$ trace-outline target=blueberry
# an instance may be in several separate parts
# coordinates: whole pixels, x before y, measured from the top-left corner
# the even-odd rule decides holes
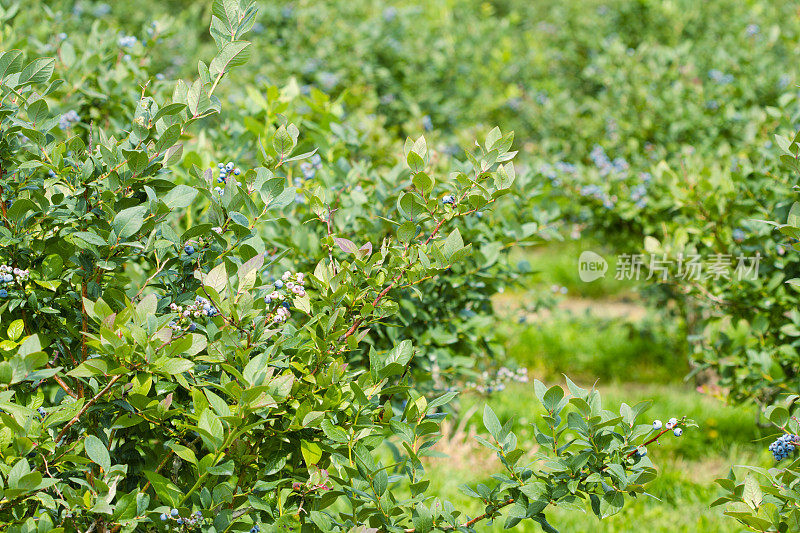
[[[268,295],[264,297],[264,300],[266,304],[271,304],[272,300],[270,296]]]
[[[680,428],[675,428],[673,431],[673,432],[676,437],[680,437],[682,434],[682,429]]]
[[[275,288],[279,289],[283,287],[284,285],[283,281],[281,280],[276,280],[274,283]]]
[[[226,166],[225,164],[225,168],[228,172],[229,171],[234,169],[234,163],[232,162],[228,162]]]
[[[175,508],[174,507],[171,511],[171,516],[174,517],[178,517],[179,515],[179,510]]]
[[[225,168],[225,165],[222,163],[218,163],[217,167],[222,170],[223,169]]]
[[[189,326],[188,329],[191,332],[195,331],[197,326],[193,321]]]
[[[8,293],[6,289],[0,289],[0,298],[6,298],[8,295]]]
[[[291,308],[290,307],[290,303],[288,301],[284,301],[283,303],[282,301],[282,306],[287,309]]]
[[[187,255],[192,255],[195,251],[194,247],[191,245],[187,244],[184,249]]]
[[[183,524],[183,520],[182,518],[178,518],[176,522],[177,522],[178,525],[182,525]]]
[[[162,521],[166,521],[168,518],[168,516],[164,513],[163,512],[160,516],[160,520]]]
[[[653,423],[653,429],[656,430],[660,430],[662,427],[662,422],[659,420],[655,420]]]
[[[234,171],[234,175],[240,175],[241,171],[239,168],[235,168]]]

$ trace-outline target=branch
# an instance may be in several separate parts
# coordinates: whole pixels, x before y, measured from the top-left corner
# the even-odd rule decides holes
[[[77,422],[81,416],[109,390],[119,379],[123,377],[123,374],[118,374],[113,377],[107,385],[84,405],[82,409],[66,424],[59,433],[55,440],[57,444],[63,437],[69,428]]]

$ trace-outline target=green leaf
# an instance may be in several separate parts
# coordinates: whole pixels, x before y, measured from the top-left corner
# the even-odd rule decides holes
[[[225,263],[221,262],[209,272],[204,281],[205,285],[219,292],[226,286],[227,278]]]
[[[22,57],[23,55],[22,51],[18,49],[12,49],[0,54],[0,81],[4,79],[8,75],[17,73],[22,69],[23,61]]]
[[[189,207],[199,192],[196,189],[187,185],[179,184],[171,190],[167,194],[163,199],[164,203],[171,209],[182,208]]]
[[[177,455],[186,461],[196,465],[198,464],[198,462],[194,452],[190,449],[186,447],[179,444],[173,442],[169,442],[168,445]]]
[[[502,426],[499,421],[497,417],[489,405],[488,404],[484,406],[483,421],[484,425],[489,432],[496,440],[500,441],[500,434],[502,430]]]
[[[10,340],[15,341],[21,336],[24,330],[24,324],[21,318],[13,321],[7,330],[7,334]]]
[[[333,425],[330,420],[326,419],[321,422],[320,426],[323,431],[327,437],[335,442],[340,444],[348,442],[348,437],[346,432],[340,427]]]
[[[181,358],[169,358],[159,365],[160,369],[166,374],[174,376],[190,370],[194,368],[194,362]]]
[[[305,461],[307,466],[315,465],[319,462],[322,457],[322,448],[316,443],[303,440],[301,442],[301,452]]]
[[[414,151],[408,153],[407,159],[407,163],[412,172],[416,174],[424,170],[425,164],[423,158],[418,155]]]
[[[455,228],[447,237],[442,247],[442,253],[449,261],[455,253],[464,248],[463,241],[458,228]]]
[[[787,225],[795,227],[800,227],[800,202],[794,202],[791,207],[787,220]]]
[[[273,146],[280,158],[283,158],[291,153],[294,147],[294,141],[289,133],[283,125],[276,132],[273,141]]]
[[[137,233],[142,226],[144,221],[144,216],[147,210],[147,206],[134,206],[121,211],[113,218],[112,226],[117,235],[120,240],[130,237]]]
[[[757,510],[761,504],[763,495],[761,488],[757,480],[752,475],[746,475],[742,497],[743,501],[754,510]]]
[[[210,106],[210,100],[208,95],[201,80],[197,78],[187,92],[187,105],[192,116],[197,116],[207,110]]]
[[[563,389],[559,386],[556,385],[547,390],[547,391],[544,395],[542,402],[543,406],[551,413],[557,409],[560,402],[564,398],[564,393]]]
[[[97,246],[104,246],[108,243],[98,235],[94,233],[88,232],[76,232],[69,235],[80,239],[89,244]]]
[[[225,44],[211,63],[209,67],[210,72],[214,77],[226,72],[231,68],[242,65],[248,61],[250,56],[249,42],[245,41],[234,41]]]
[[[32,83],[42,83],[48,81],[54,72],[55,58],[39,58],[28,64],[23,70],[20,75],[19,82],[21,84]]]
[[[214,438],[216,448],[220,447],[224,441],[224,428],[218,417],[214,414],[210,408],[206,408],[202,413],[198,421],[198,427],[204,430]]]
[[[157,152],[162,153],[168,148],[172,147],[179,139],[181,134],[182,128],[181,124],[173,124],[164,131],[156,143],[155,148]]]
[[[110,457],[108,451],[105,446],[99,438],[93,435],[90,435],[85,438],[84,444],[85,450],[87,455],[92,461],[100,466],[104,472],[108,472],[111,466]]]
[[[768,419],[774,424],[780,427],[784,427],[788,421],[790,416],[789,411],[785,408],[781,406],[770,406],[765,412]]]
[[[122,152],[126,159],[127,164],[132,173],[136,175],[142,172],[150,162],[146,153],[142,151],[128,150],[123,149]]]

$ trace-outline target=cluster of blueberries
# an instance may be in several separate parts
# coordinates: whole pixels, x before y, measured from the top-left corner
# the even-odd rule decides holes
[[[289,310],[290,304],[287,300],[287,291],[302,298],[306,293],[304,286],[305,280],[304,274],[300,272],[293,274],[287,270],[281,277],[273,283],[274,290],[264,296],[265,303],[269,306],[275,304],[276,308],[270,311],[267,316],[267,321],[281,323],[287,321],[291,314]]]
[[[317,170],[322,167],[322,162],[320,154],[315,154],[311,156],[309,161],[300,164],[300,169],[305,179],[312,179],[315,175]],[[295,180],[295,185],[298,185],[299,180]]]
[[[118,45],[122,48],[129,48],[135,46],[138,40],[135,36],[129,36],[122,34],[118,39]]]
[[[75,110],[71,110],[63,114],[62,114],[59,120],[59,128],[63,130],[70,128],[74,124],[80,121],[80,117]]]
[[[713,69],[708,72],[709,78],[713,81],[719,84],[723,85],[732,83],[734,80],[734,76],[731,74],[726,74],[721,71],[717,69]]]
[[[229,162],[226,164],[221,162],[216,165],[219,171],[217,179],[217,183],[221,184],[225,184],[230,174],[237,176],[241,175],[241,171],[233,162]],[[214,191],[221,195],[224,191],[223,187],[218,186],[213,189]],[[241,186],[240,182],[236,181],[237,186]]]
[[[527,369],[523,367],[516,370],[510,369],[504,366],[499,368],[497,372],[493,377],[489,372],[485,371],[481,374],[482,383],[478,383],[471,381],[464,386],[468,389],[472,389],[480,393],[484,393],[489,394],[503,391],[506,387],[506,382],[512,382],[527,383],[529,380]],[[432,374],[435,380],[438,377],[439,369],[438,365],[434,364],[432,370]],[[448,391],[456,390],[452,386]]]
[[[625,158],[619,157],[611,160],[601,146],[595,144],[589,156],[592,161],[599,171],[601,177],[612,177],[616,179],[623,179],[629,177],[630,165]],[[544,164],[538,170],[551,182],[554,187],[561,187],[562,183],[560,177],[566,174],[573,175],[578,171],[575,165],[564,161],[558,161],[552,165]],[[609,196],[601,185],[595,184],[588,184],[581,187],[578,191],[581,196],[593,198],[600,201],[606,209],[611,209],[616,206],[618,199],[616,195]],[[630,195],[637,208],[643,208],[648,204],[647,193],[647,187],[653,177],[645,171],[639,174],[640,182],[631,188]]]
[[[185,327],[190,331],[195,331],[196,325],[191,318],[198,318],[202,316],[212,317],[218,315],[218,310],[205,298],[197,296],[194,303],[184,306],[180,306],[174,303],[170,303],[170,310],[179,314],[178,319],[169,322],[169,327],[177,332]]]
[[[454,196],[449,194],[445,195],[442,199],[442,203],[446,205],[451,205],[451,206],[455,205],[456,200]]]
[[[779,461],[789,457],[795,450],[798,445],[800,445],[800,435],[785,434],[769,445],[769,450],[773,455],[776,461]]]
[[[187,518],[180,517],[179,509],[173,508],[168,516],[167,512],[160,515],[160,519],[163,523],[171,518],[175,520],[178,525],[183,525],[184,523],[188,525],[193,526],[203,521],[202,513],[198,510]]]
[[[589,157],[599,170],[602,178],[611,174],[615,174],[619,177],[625,177],[630,167],[629,163],[624,158],[620,157],[615,158],[613,161],[608,157],[603,148],[599,145],[595,145],[592,150]]]
[[[554,293],[559,293],[565,296],[568,292],[568,288],[564,286],[560,286],[556,284],[555,284],[551,286],[551,291]]]
[[[0,298],[4,298],[8,297],[8,290],[14,283],[19,284],[28,279],[29,275],[29,270],[25,269],[13,268],[9,265],[4,264],[0,266]]]
[[[665,427],[668,429],[672,429],[673,433],[676,437],[680,437],[682,434],[682,430],[680,427],[676,427],[678,423],[678,419],[673,417],[668,420],[665,426],[664,426],[660,420],[655,420],[653,423],[653,430],[658,431]]]

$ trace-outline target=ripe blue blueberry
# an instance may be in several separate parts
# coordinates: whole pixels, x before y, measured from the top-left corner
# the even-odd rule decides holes
[[[8,295],[8,293],[6,289],[0,289],[0,298],[6,298]]]
[[[659,420],[655,420],[653,423],[653,429],[657,431],[661,429],[662,427],[662,422]]]
[[[188,330],[191,332],[195,331],[197,327],[197,325],[193,322],[189,325]]]
[[[678,422],[676,418],[672,417],[674,418],[670,418],[667,423],[666,426],[667,429],[672,429],[677,423]]]
[[[233,175],[237,175],[237,176],[241,174],[241,170],[239,168],[235,168],[233,173],[235,174]]]
[[[178,517],[179,515],[179,510],[175,508],[174,507],[171,511],[171,516],[174,517]]]
[[[187,244],[184,249],[187,255],[192,255],[195,251],[194,247],[191,245]]]
[[[168,518],[166,514],[164,513],[163,512],[160,516],[160,520],[162,521],[166,521]]]
[[[182,525],[183,524],[183,520],[182,518],[178,518],[176,522],[177,522],[178,525]]]
[[[218,163],[217,167],[220,169],[224,169],[225,167],[226,166],[222,163]]]
[[[229,171],[234,169],[234,163],[232,162],[228,162],[226,166],[225,164],[225,168],[228,172]]]
[[[673,431],[673,432],[676,437],[680,437],[682,434],[682,429],[680,428],[675,428]]]
[[[264,297],[264,300],[266,304],[271,304],[272,300],[270,296],[268,295]]]
[[[281,280],[276,280],[274,283],[275,288],[279,289],[283,287],[284,285],[283,281]]]

